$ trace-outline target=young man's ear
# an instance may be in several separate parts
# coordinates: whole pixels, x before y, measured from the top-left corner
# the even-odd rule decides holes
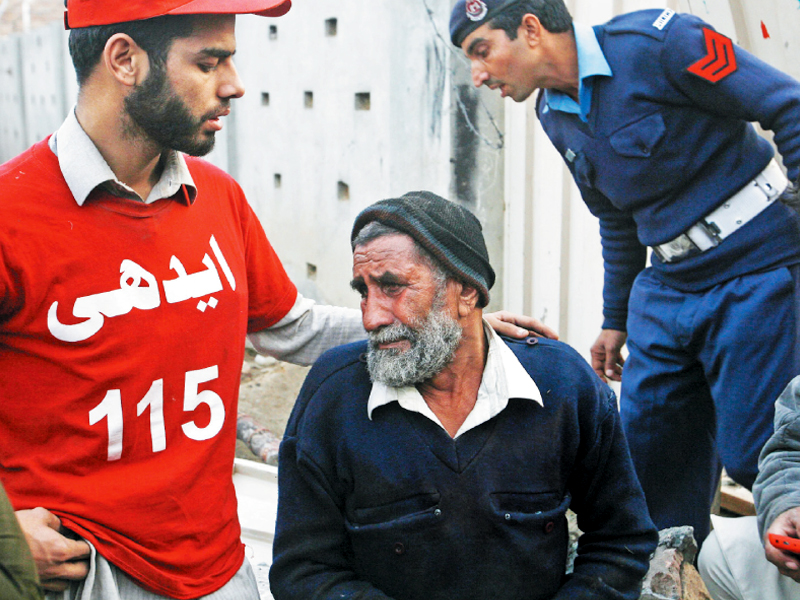
[[[103,51],[102,60],[107,71],[121,84],[131,87],[142,82],[146,77],[149,71],[149,58],[146,52],[127,34],[119,33],[110,37]]]

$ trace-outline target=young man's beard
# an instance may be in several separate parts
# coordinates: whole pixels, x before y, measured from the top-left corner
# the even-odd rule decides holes
[[[379,382],[392,387],[410,386],[427,380],[439,373],[451,363],[462,336],[462,329],[458,324],[447,312],[445,308],[434,303],[434,307],[426,317],[415,321],[408,325],[397,323],[383,327],[376,331],[370,332],[367,356],[367,366],[372,382]],[[407,339],[411,347],[406,350],[396,348],[380,349],[377,345]]]
[[[125,98],[124,104],[125,110],[131,121],[129,134],[135,136],[140,131],[161,148],[177,150],[193,156],[204,156],[213,149],[215,142],[214,132],[199,134],[205,121],[216,116],[228,104],[224,100],[219,108],[196,119],[181,98],[176,95],[162,67],[154,66],[146,79]]]

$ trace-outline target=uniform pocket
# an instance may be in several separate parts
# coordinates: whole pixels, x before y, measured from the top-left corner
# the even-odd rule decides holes
[[[655,148],[666,132],[666,128],[662,115],[658,113],[654,113],[639,120],[629,124],[611,134],[609,140],[612,147],[618,154],[627,157],[635,157],[645,158],[651,156]]]

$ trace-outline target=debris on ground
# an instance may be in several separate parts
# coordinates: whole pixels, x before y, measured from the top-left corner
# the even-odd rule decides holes
[[[650,567],[643,583],[643,588],[640,600],[712,600],[697,570],[693,564],[698,551],[698,548],[693,536],[693,528],[689,526],[664,529],[659,532],[659,544],[650,562]]]
[[[257,354],[252,348],[248,347],[245,353],[245,359],[243,363],[239,397],[239,416],[245,415],[250,418],[255,429],[247,431],[252,434],[262,428],[279,440],[282,436],[292,408],[309,368],[278,361],[273,358]],[[237,440],[236,457],[253,460],[261,460],[243,440]]]
[[[279,449],[281,438],[255,422],[251,416],[240,412],[237,419],[237,439],[245,443],[249,449],[260,461],[270,465],[277,466]]]

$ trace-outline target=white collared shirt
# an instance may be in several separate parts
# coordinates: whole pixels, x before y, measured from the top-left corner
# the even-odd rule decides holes
[[[118,179],[91,139],[86,133],[78,121],[73,108],[59,129],[49,140],[49,147],[58,158],[60,168],[65,180],[77,203],[82,206],[89,195],[96,187],[101,186],[115,196],[143,201],[147,204],[173,196],[185,185],[188,202],[192,202],[198,193],[182,153],[172,150],[167,151],[162,175],[146,199],[142,199],[134,190]]]
[[[476,402],[472,410],[453,438],[455,438],[493,418],[506,408],[511,397],[531,400],[543,407],[543,400],[538,387],[513,353],[492,328],[484,321],[483,326],[488,342],[488,355]],[[444,429],[440,421],[425,401],[415,386],[391,387],[377,382],[372,385],[367,407],[368,416],[370,420],[375,409],[395,401],[404,409],[424,415]]]

